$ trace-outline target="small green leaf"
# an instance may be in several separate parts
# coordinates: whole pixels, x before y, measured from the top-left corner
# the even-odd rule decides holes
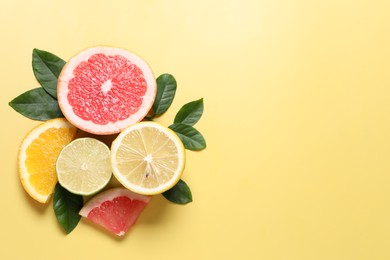
[[[161,194],[168,200],[174,203],[179,204],[186,204],[192,202],[192,196],[191,191],[187,184],[182,180],[178,180],[180,181],[173,187],[169,190]]]
[[[59,76],[62,69],[65,64],[65,61],[53,54],[49,52],[37,49],[34,49],[32,56],[32,65],[34,74],[37,80],[41,85],[52,97],[57,98],[57,81]]]
[[[190,102],[184,105],[178,112],[175,117],[174,122],[175,123],[180,123],[193,126],[194,125],[198,122],[201,117],[203,113],[204,106],[203,102],[203,98],[198,100]]]
[[[12,100],[9,104],[14,110],[26,117],[34,120],[38,120],[43,121],[54,118],[63,117],[63,115],[59,107],[57,100],[51,96],[42,88],[35,88],[24,93]]]
[[[53,208],[57,219],[59,223],[64,230],[68,234],[76,227],[81,217],[79,214],[79,212],[83,205],[83,200],[82,196],[71,193],[65,189],[57,182],[54,193],[53,202]]]
[[[157,91],[155,100],[152,107],[152,113],[151,117],[158,116],[166,112],[172,103],[175,96],[177,85],[175,78],[172,75],[168,74],[161,74],[157,79]]]
[[[200,132],[193,127],[192,126],[179,123],[175,124],[173,124],[168,127],[173,130],[179,137],[183,143],[183,144],[186,149],[193,150],[201,150],[205,148],[206,148],[206,143],[204,138]]]

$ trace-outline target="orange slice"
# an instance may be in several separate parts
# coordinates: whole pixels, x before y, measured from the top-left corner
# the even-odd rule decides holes
[[[46,203],[50,198],[57,182],[56,169],[56,161],[63,147],[72,141],[75,137],[77,129],[65,119],[61,118],[49,120],[32,129],[26,136],[21,143],[18,155],[18,173],[22,184],[27,193],[34,199],[41,203]]]

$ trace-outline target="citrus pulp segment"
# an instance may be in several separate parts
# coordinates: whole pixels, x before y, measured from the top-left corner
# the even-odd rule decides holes
[[[154,122],[141,122],[127,128],[119,134],[112,144],[111,149],[111,161],[113,174],[122,185],[136,193],[148,195],[159,194],[171,188],[179,181],[185,166],[185,149],[180,139],[172,130]]]
[[[125,188],[112,188],[98,194],[88,201],[79,212],[80,215],[103,227],[119,236],[123,236],[135,222],[152,197],[134,193]]]
[[[87,132],[104,135],[117,133],[128,126],[140,121],[146,116],[153,104],[156,94],[156,81],[151,69],[145,61],[136,55],[126,50],[118,48],[101,46],[90,48],[80,52],[68,61],[64,67],[58,79],[57,94],[60,107],[66,118],[77,127]]]
[[[23,140],[20,146],[18,156],[18,171],[21,182],[24,188],[30,196],[39,202],[46,203],[52,195],[55,186],[57,182],[56,169],[56,160],[63,147],[72,141],[75,137],[77,129],[65,119],[61,118],[49,120],[39,125],[30,131]]]
[[[106,186],[112,177],[110,158],[110,151],[107,145],[97,139],[91,138],[78,138],[73,141],[63,148],[57,159],[56,168],[59,183],[66,189],[74,194],[89,195],[96,193]]]

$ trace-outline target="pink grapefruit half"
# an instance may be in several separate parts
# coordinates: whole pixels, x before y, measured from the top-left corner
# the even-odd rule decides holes
[[[80,52],[69,60],[64,67],[58,79],[57,91],[58,101],[60,107],[65,117],[74,125],[80,129],[93,134],[105,135],[118,133],[127,127],[142,120],[146,116],[153,104],[156,94],[156,81],[151,69],[145,61],[136,55],[126,50],[119,48],[101,46],[90,48]]]
[[[101,226],[113,233],[119,236],[123,236],[136,221],[139,216],[150,200],[151,196],[146,196],[134,193],[125,188],[112,188],[97,195],[87,202],[79,212],[80,215]]]

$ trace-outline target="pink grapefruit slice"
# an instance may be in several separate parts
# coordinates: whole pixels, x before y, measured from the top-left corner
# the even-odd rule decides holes
[[[105,135],[119,133],[125,128],[140,121],[146,116],[153,104],[156,94],[156,81],[151,69],[145,61],[138,56],[126,50],[119,48],[101,46],[90,48],[80,52],[69,60],[64,67],[58,79],[57,92],[59,105],[65,117],[74,125],[80,129],[93,134]]]
[[[112,188],[101,193],[100,193],[87,202],[79,212],[80,215],[101,226],[111,232],[119,236],[123,236],[136,221],[152,197],[134,193],[127,189],[121,187],[119,188]]]

